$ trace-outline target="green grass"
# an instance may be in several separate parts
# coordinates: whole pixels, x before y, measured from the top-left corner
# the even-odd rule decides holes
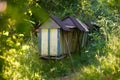
[[[4,59],[4,65],[2,70],[3,70],[1,75],[6,79],[9,80],[59,80],[63,79],[70,80],[120,80],[120,38],[118,34],[120,29],[120,26],[119,26],[110,33],[109,30],[111,30],[111,28],[106,30],[107,24],[106,26],[104,22],[101,21],[102,25],[104,23],[104,24],[99,33],[97,32],[95,32],[88,35],[93,38],[93,41],[89,41],[88,43],[90,43],[83,49],[81,49],[81,52],[76,53],[72,53],[72,55],[74,62],[74,66],[71,65],[71,61],[69,56],[61,60],[44,60],[40,59],[38,55],[37,38],[36,39],[33,35],[29,40],[24,39],[26,43],[19,43],[21,38],[22,41],[22,36],[19,40],[14,37],[18,35],[14,35],[10,38],[8,38],[8,45],[12,46],[14,46],[5,51],[4,52],[3,56],[0,56],[1,59]],[[76,71],[74,72],[73,73],[73,68]],[[15,42],[14,40],[15,38]]]

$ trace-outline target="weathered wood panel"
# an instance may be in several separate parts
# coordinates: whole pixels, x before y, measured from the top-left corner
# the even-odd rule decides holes
[[[60,38],[60,29],[57,29],[57,54],[58,56],[61,55],[61,51],[60,53],[61,49]]]
[[[72,45],[73,43],[72,48],[73,46],[72,51],[73,52],[75,52],[76,44],[76,32],[74,30],[73,35],[73,40]]]
[[[79,31],[77,28],[76,33],[77,37],[76,38],[76,50],[74,51],[78,52],[79,50],[79,34],[80,36]]]
[[[50,29],[50,55],[53,56],[57,56],[57,51],[58,53],[57,49],[58,45],[57,33],[57,29]]]
[[[84,38],[83,36],[84,40],[84,45],[85,47],[87,43],[87,39],[88,33],[84,33]]]
[[[68,35],[69,36],[68,38],[69,40],[68,41],[69,45],[68,43],[70,50],[71,53],[72,51],[72,43],[73,45],[72,39],[73,35],[72,37],[72,32],[69,32]]]
[[[38,40],[38,44],[39,54],[41,54],[41,38],[42,34],[41,29],[39,29]]]
[[[64,39],[67,39],[67,32],[63,32],[63,38],[64,44],[63,42],[64,48],[64,53],[66,54],[67,53],[67,49],[66,40]]]
[[[82,43],[83,33],[81,30],[80,32],[79,35],[80,33],[79,40],[79,45],[78,43],[79,47],[79,51],[80,51]]]
[[[71,52],[74,52],[74,43],[75,39],[75,35],[74,32],[75,34],[74,30],[72,33],[71,31]]]
[[[81,47],[84,47],[85,43],[85,31],[83,34]]]
[[[65,32],[63,32],[63,52],[66,53],[67,53],[66,48],[67,50],[66,41],[65,42],[66,35],[68,33]]]
[[[48,28],[52,29],[53,28],[60,28],[60,27],[54,20],[50,19],[48,19],[45,23],[44,22],[40,28]]]
[[[60,53],[63,54],[64,54],[64,40],[63,31],[61,29],[60,34]]]
[[[48,29],[41,29],[41,55],[43,56],[47,56],[48,54]]]

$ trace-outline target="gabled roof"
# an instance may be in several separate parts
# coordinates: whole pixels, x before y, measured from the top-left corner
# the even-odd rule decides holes
[[[54,16],[50,16],[50,17],[45,20],[45,21],[40,24],[37,25],[34,30],[36,32],[38,32],[38,28],[39,28],[46,22],[50,20],[48,19],[52,19],[55,23],[59,25],[59,27],[66,31],[70,31],[70,29],[66,27],[65,26],[63,23],[58,17]],[[54,26],[53,25],[53,27],[54,27]]]
[[[79,20],[73,17],[73,16],[69,16],[67,17],[62,20],[65,25],[71,25],[70,21],[66,21],[66,19],[70,19],[72,22],[73,24],[74,22],[75,27],[76,27],[82,31],[88,32],[90,30],[88,30],[86,25]]]
[[[59,18],[55,16],[51,16],[52,20],[54,20],[62,29],[66,31],[70,31],[70,29],[64,26],[66,25],[64,24],[63,23]]]
[[[70,18],[67,18],[62,21],[65,25],[66,27],[71,28],[76,28],[76,26]]]

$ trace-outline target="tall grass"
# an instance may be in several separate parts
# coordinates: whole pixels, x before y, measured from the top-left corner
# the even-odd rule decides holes
[[[3,74],[2,73],[3,78],[4,78],[8,80],[31,80],[35,79],[35,80],[37,79],[44,80],[40,74],[41,74],[41,72],[39,68],[41,66],[39,62],[39,57],[40,56],[36,55],[37,50],[36,46],[33,45],[33,41],[31,41],[32,39],[26,41],[26,43],[19,43],[22,42],[23,38],[23,35],[21,38],[21,36],[19,37],[17,33],[17,35],[14,35],[12,37],[11,39],[13,39],[13,37],[14,36],[15,39],[17,41],[12,43],[8,41],[8,44],[14,46],[13,48],[10,48],[4,52],[4,54],[2,58],[5,60],[4,63],[3,72],[2,70]],[[16,39],[15,37],[17,37],[20,39]],[[10,40],[10,41],[14,41],[12,40]]]
[[[83,61],[83,65],[84,64],[76,74],[76,76],[71,79],[74,80],[120,80],[120,35],[119,37],[120,32],[120,28],[119,24],[116,23],[111,21],[112,20],[105,19],[107,18],[103,18],[99,21],[99,25],[100,24],[102,25],[100,33],[96,33],[96,32],[89,35],[93,37],[94,41],[90,43],[86,49],[86,51],[81,53],[81,61]]]
[[[69,58],[70,57],[66,57],[65,59],[59,61],[57,60],[46,60],[40,59],[39,55],[38,54],[38,41],[37,43],[38,39],[34,36],[24,37],[24,34],[23,36],[19,36],[19,34],[15,35],[13,35],[9,36],[9,40],[7,44],[15,47],[9,48],[7,49],[9,50],[4,51],[4,55],[0,57],[3,59],[4,59],[4,64],[3,68],[2,73],[3,78],[9,80],[52,80],[58,77],[62,77],[70,74],[72,70],[71,62]],[[14,38],[16,37],[19,38],[19,39]],[[15,39],[15,41],[13,40]],[[29,39],[26,39],[27,38]]]
[[[69,80],[119,80],[120,78],[120,35],[119,37],[120,31],[120,27],[117,23],[113,22],[112,21],[105,18],[102,18],[102,19],[98,21],[101,26],[100,32],[95,32],[88,35],[94,39],[91,41],[89,41],[89,43],[85,49],[80,52],[72,54],[74,61],[74,68],[76,72],[75,73],[71,70],[73,70],[73,66],[72,68],[71,63],[69,56],[61,60],[43,60],[39,58],[38,51],[37,38],[33,36],[31,36],[27,39],[22,39],[26,37],[24,37],[20,35],[11,35],[7,40],[7,44],[12,47],[5,50],[3,56],[0,56],[0,58],[4,59],[5,63],[3,67],[2,75],[5,79],[10,80],[56,80],[66,79]]]

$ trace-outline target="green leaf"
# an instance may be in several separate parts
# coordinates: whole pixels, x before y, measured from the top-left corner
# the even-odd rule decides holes
[[[16,26],[16,31],[19,33],[29,33],[31,31],[32,25],[32,24],[24,20],[22,21],[17,23]]]

